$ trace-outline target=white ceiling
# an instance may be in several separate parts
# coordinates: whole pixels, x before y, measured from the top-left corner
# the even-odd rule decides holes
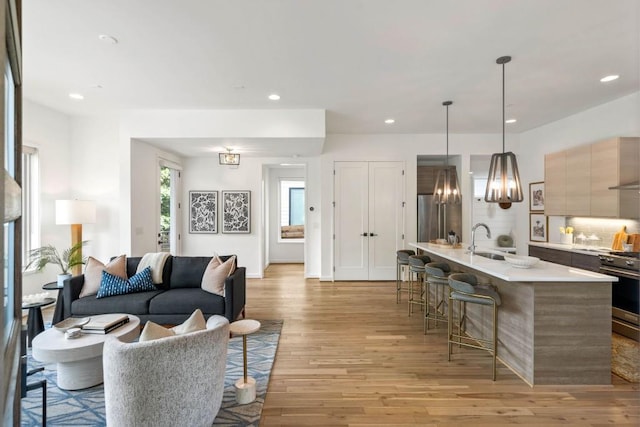
[[[501,133],[501,67],[494,62],[499,56],[510,55],[514,58],[506,67],[507,116],[519,120],[506,128],[508,132],[522,132],[640,90],[640,0],[180,0],[23,0],[24,97],[70,115],[98,115],[129,109],[326,109],[327,133],[440,133],[444,131],[444,100],[452,100],[449,130],[453,133]],[[118,38],[119,44],[109,44],[97,39],[101,33]],[[604,85],[598,79],[608,74],[620,74],[619,79]],[[85,94],[84,101],[74,101],[67,96],[71,91]],[[269,101],[266,96],[274,92],[281,94],[281,101]],[[393,126],[383,123],[389,116],[397,120]]]

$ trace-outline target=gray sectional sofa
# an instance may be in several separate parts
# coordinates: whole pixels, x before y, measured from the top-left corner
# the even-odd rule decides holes
[[[245,276],[247,270],[243,267],[236,267],[234,273],[225,279],[225,296],[220,296],[201,289],[201,280],[211,257],[196,257],[170,256],[165,263],[162,276],[163,282],[157,285],[158,290],[99,298],[94,295],[79,298],[84,280],[84,275],[75,276],[65,281],[61,299],[63,318],[87,316],[110,313],[127,313],[139,317],[142,323],[150,320],[159,324],[178,324],[183,322],[199,307],[207,318],[215,314],[224,316],[231,322],[244,315],[246,292]],[[127,258],[127,277],[134,276],[141,257]],[[231,256],[220,256],[223,262]]]

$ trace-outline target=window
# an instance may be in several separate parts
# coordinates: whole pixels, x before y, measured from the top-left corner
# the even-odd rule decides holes
[[[487,184],[487,178],[474,178],[473,180],[474,192],[473,191],[474,198],[484,198]]]
[[[30,250],[40,247],[39,210],[39,163],[38,150],[32,147],[23,146],[22,153],[23,168],[22,171],[22,245],[23,250],[22,257],[22,266],[26,265],[28,261],[28,254]]]
[[[14,305],[15,289],[14,285],[15,237],[15,221],[3,223],[4,231],[4,261],[4,309],[3,326],[4,324],[3,345],[7,346],[10,336],[12,323],[15,319]],[[4,167],[6,172],[15,179],[16,170],[15,145],[14,121],[15,87],[12,70],[8,61],[7,63],[4,75],[4,107],[5,111],[4,120]]]
[[[301,180],[280,180],[280,239],[290,241],[304,239],[305,198],[305,183]]]

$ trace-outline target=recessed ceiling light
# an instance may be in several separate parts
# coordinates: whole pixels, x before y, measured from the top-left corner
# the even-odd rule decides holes
[[[117,44],[118,42],[118,41],[115,37],[108,35],[102,34],[98,36],[99,40],[110,44]]]
[[[395,119],[389,118],[390,119],[386,119],[384,122],[387,124],[391,124],[395,123]]]
[[[280,96],[279,95],[274,93],[275,94],[270,94],[268,97],[268,99],[275,101],[280,100]]]
[[[619,75],[609,75],[600,79],[601,82],[609,82],[615,80],[619,78]]]
[[[511,124],[517,122],[517,119],[508,119],[504,121],[506,122],[504,123]]]
[[[84,98],[85,97],[81,94],[77,93],[69,93],[69,97],[76,100],[83,100]]]

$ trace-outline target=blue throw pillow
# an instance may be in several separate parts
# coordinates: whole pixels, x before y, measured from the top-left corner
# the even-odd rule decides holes
[[[120,295],[128,293],[129,281],[122,278],[111,274],[104,270],[103,269],[102,276],[100,286],[96,296],[96,298],[110,297],[111,296]]]
[[[103,270],[101,282],[96,298],[100,298],[139,292],[156,290],[156,289],[153,283],[150,266],[141,271],[127,280],[109,273]]]
[[[147,267],[140,272],[129,278],[129,292],[135,292],[152,291],[157,289],[153,282],[152,275],[150,267]]]

